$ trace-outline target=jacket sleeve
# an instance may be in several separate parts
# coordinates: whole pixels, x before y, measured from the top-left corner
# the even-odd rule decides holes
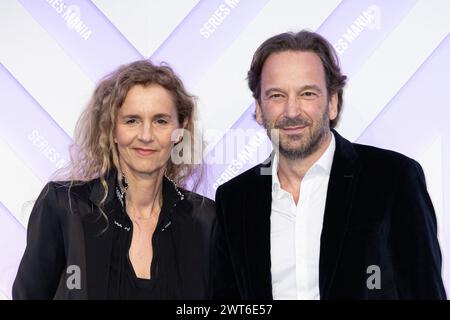
[[[63,270],[65,263],[64,245],[62,232],[60,222],[58,218],[61,214],[58,204],[62,199],[58,199],[55,184],[50,182],[44,188],[36,201],[31,213],[28,224],[26,248],[19,267],[12,289],[12,295],[13,299],[52,299],[56,292]]]
[[[222,202],[223,200],[222,190],[220,186],[216,193],[216,223],[214,228],[213,237],[214,241],[212,258],[213,257],[212,265],[213,287],[213,299],[220,300],[235,300],[240,298],[234,273],[233,265],[229,251],[228,238],[226,233],[225,214]]]
[[[400,299],[447,299],[441,276],[441,254],[437,236],[437,223],[434,209],[426,187],[425,177],[421,167],[416,161],[409,161],[401,170],[399,175],[397,195],[395,199],[394,210],[392,214],[390,233],[390,239],[394,269],[394,275]]]

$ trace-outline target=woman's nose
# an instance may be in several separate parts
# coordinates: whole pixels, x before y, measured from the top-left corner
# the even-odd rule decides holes
[[[144,123],[140,129],[138,136],[138,138],[142,141],[147,142],[151,142],[153,138],[152,126],[148,123]]]

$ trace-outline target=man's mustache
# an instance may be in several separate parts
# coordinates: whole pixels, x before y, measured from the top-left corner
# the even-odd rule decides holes
[[[300,117],[295,117],[297,118],[283,118],[276,122],[274,128],[280,129],[288,127],[301,127],[308,126],[312,123],[308,120]]]

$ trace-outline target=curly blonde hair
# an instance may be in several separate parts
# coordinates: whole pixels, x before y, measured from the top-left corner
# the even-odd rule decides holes
[[[178,118],[180,124],[187,120],[187,125],[184,129],[189,132],[190,142],[183,139],[182,143],[187,143],[192,152],[195,145],[194,138],[194,120],[196,109],[195,97],[187,92],[181,80],[168,65],[164,64],[157,66],[146,60],[140,60],[120,67],[115,71],[103,78],[97,86],[87,107],[83,112],[77,122],[74,137],[74,142],[70,148],[71,161],[67,167],[60,171],[58,175],[68,179],[73,183],[83,183],[95,179],[99,179],[104,189],[104,194],[100,204],[104,203],[108,194],[108,187],[105,178],[109,171],[113,168],[117,169],[120,183],[122,175],[120,168],[117,146],[114,142],[114,136],[117,114],[125,99],[129,90],[136,85],[146,86],[156,84],[161,86],[171,93],[175,102]],[[170,158],[165,175],[184,188],[189,179],[192,191],[197,189],[203,174],[203,165],[200,157],[191,152],[188,163],[174,164]]]

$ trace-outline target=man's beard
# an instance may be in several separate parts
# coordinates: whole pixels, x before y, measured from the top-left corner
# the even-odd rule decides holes
[[[306,158],[318,150],[329,129],[328,108],[323,114],[321,119],[319,122],[315,123],[311,120],[299,116],[295,118],[289,118],[283,117],[276,121],[272,128],[262,113],[263,124],[269,137],[272,141],[274,145],[274,148],[278,148],[279,153],[288,159],[293,160]],[[287,127],[298,127],[296,126],[305,127],[305,131],[299,134],[286,135],[282,133],[280,129]],[[274,129],[278,131],[272,136],[271,134],[271,130]],[[276,141],[278,136],[278,144],[274,139],[274,137]]]

